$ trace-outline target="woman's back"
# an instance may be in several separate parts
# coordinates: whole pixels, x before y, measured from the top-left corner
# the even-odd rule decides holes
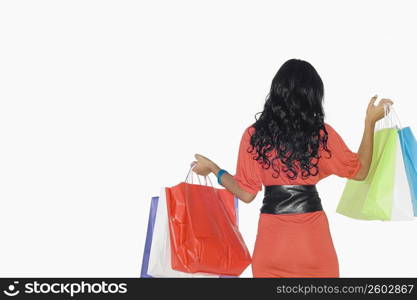
[[[241,188],[252,194],[255,194],[262,190],[262,185],[266,186],[271,185],[311,185],[315,184],[320,180],[332,174],[346,178],[353,178],[359,170],[361,166],[358,154],[351,151],[339,134],[330,124],[323,123],[328,133],[327,146],[329,153],[320,148],[319,153],[321,157],[318,163],[318,172],[316,176],[310,175],[307,179],[302,179],[300,171],[296,179],[290,179],[282,168],[286,166],[279,161],[281,160],[276,160],[279,166],[280,172],[278,176],[272,167],[264,168],[259,162],[255,160],[256,154],[248,152],[251,148],[250,141],[250,137],[255,131],[254,127],[250,126],[246,128],[242,136],[239,149],[236,171],[234,177]],[[271,153],[271,157],[275,156],[276,152],[274,149]]]

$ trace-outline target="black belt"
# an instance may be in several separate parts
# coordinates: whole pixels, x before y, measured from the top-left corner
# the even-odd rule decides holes
[[[320,197],[319,196],[315,185],[272,185],[270,186],[265,186],[265,190],[262,209],[261,207],[261,213],[276,214],[281,214],[304,213],[323,210]]]

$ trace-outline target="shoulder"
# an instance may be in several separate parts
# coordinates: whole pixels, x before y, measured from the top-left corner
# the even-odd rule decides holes
[[[255,133],[256,129],[254,128],[253,124],[250,125],[245,127],[244,132],[243,130],[242,138],[245,139],[250,139],[251,136]]]
[[[324,126],[328,135],[328,137],[334,137],[338,138],[340,137],[338,132],[333,126],[326,122],[324,122]]]
[[[331,132],[329,131],[333,132],[334,130],[334,129],[329,123],[325,122],[324,121],[324,126],[326,130],[326,131]]]
[[[328,139],[327,137],[328,144],[328,148],[339,150],[345,150],[348,148],[344,140],[344,139],[337,129],[327,123],[325,123],[326,131],[327,129]]]
[[[245,127],[241,135],[240,142],[240,147],[247,147],[251,142],[251,138],[254,132],[255,132],[255,127],[254,129],[253,124],[250,125]]]

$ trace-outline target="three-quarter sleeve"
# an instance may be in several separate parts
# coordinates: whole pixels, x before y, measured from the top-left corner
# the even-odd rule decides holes
[[[352,152],[338,133],[333,127],[326,123],[325,122],[325,126],[328,133],[328,137],[327,146],[331,153],[331,157],[326,163],[325,167],[328,174],[334,174],[338,176],[350,179],[354,178],[360,169],[361,168],[361,164],[358,153]],[[326,161],[329,153],[323,152],[326,159]]]
[[[238,185],[244,190],[251,194],[255,195],[262,190],[262,182],[260,174],[259,166],[256,160],[252,159],[255,153],[255,150],[251,153],[246,150],[251,149],[250,140],[250,136],[253,132],[254,128],[250,126],[251,127],[246,128],[242,136],[240,143],[236,170],[236,174],[233,176]]]

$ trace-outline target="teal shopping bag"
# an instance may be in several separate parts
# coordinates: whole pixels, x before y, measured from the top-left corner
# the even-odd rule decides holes
[[[417,142],[412,132],[410,127],[405,127],[398,131],[402,150],[406,173],[411,195],[413,208],[414,216],[417,216]]]

